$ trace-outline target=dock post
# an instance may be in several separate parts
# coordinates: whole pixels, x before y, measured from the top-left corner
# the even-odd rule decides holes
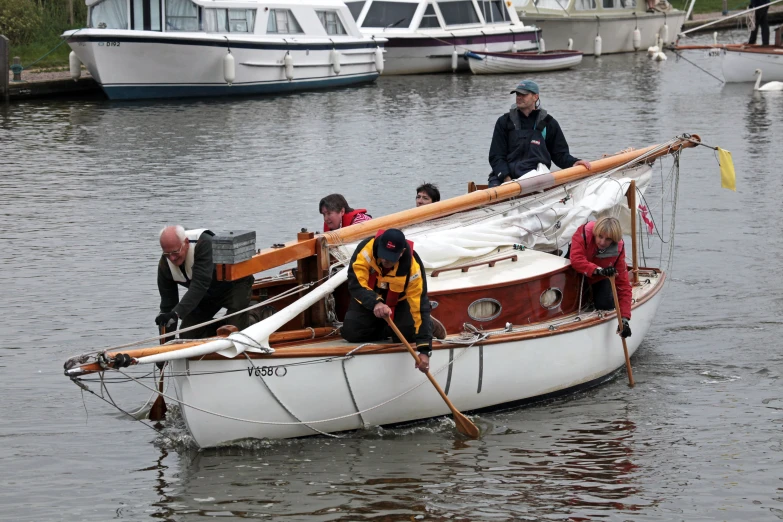
[[[0,99],[7,103],[9,100],[9,72],[10,68],[9,59],[9,39],[0,34],[0,69],[2,69],[2,78],[0,78]]]

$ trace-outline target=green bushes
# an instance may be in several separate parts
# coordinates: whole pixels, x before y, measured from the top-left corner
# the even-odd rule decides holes
[[[11,56],[20,56],[22,64],[27,67],[62,42],[60,36],[64,31],[85,26],[87,10],[84,0],[57,0],[0,0],[0,33],[10,38]],[[67,44],[63,44],[35,66],[39,67],[67,66],[70,49]],[[73,24],[70,24],[71,6],[73,10]]]
[[[36,37],[42,22],[41,10],[37,4],[32,0],[0,0],[0,33],[8,37],[12,45],[21,45],[31,43]]]

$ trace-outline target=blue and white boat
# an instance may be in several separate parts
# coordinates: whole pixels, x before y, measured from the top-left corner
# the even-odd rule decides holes
[[[78,75],[79,62],[83,63],[110,99],[131,99],[270,94],[354,85],[373,81],[383,72],[385,39],[363,36],[345,4],[338,0],[283,0],[261,3],[256,0],[88,0],[88,27],[63,33],[73,51],[71,58],[72,75]]]

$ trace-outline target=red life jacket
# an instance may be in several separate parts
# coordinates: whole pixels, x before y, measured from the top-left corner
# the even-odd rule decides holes
[[[350,212],[346,212],[342,217],[341,227],[346,227],[352,224],[353,221],[357,214],[366,214],[368,210],[364,209],[356,209]],[[324,232],[329,232],[330,230],[324,221]]]
[[[395,309],[397,302],[398,304],[399,293],[392,291],[389,287],[385,301],[385,304],[390,307],[392,311],[391,316],[392,320],[394,319]],[[372,290],[375,290],[377,279],[377,274],[373,269],[369,276],[368,283]],[[414,245],[412,241],[406,239],[412,256],[413,256],[413,247]],[[376,240],[386,231],[384,230],[378,230],[375,237]]]

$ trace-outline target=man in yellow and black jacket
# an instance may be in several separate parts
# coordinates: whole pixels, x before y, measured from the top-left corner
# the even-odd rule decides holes
[[[413,251],[413,244],[405,239],[404,235],[398,228],[379,232],[375,238],[365,240],[359,244],[351,259],[348,274],[348,287],[352,299],[343,322],[342,335],[348,342],[372,342],[394,337],[384,318],[391,316],[395,324],[408,341],[415,341],[421,360],[420,370],[426,372],[429,368],[429,359],[432,349],[432,329],[430,317],[431,308],[427,295],[426,275],[420,257]]]

